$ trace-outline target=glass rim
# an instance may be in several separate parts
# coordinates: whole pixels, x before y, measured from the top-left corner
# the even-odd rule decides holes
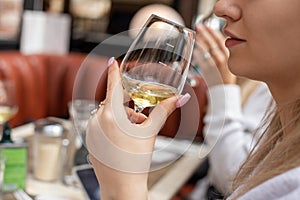
[[[155,18],[174,26],[183,30],[185,30],[193,34],[196,34],[196,31],[183,25],[177,23],[173,21],[168,19],[155,14],[151,14],[150,16],[145,23],[142,28],[150,28],[145,26],[153,19],[155,19]]]

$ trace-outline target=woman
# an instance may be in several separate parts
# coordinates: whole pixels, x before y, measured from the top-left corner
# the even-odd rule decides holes
[[[240,169],[234,182],[234,192],[228,199],[297,199],[300,195],[300,158],[298,154],[300,149],[300,81],[299,77],[300,71],[300,44],[298,39],[300,32],[299,17],[300,19],[300,0],[253,0],[249,1],[239,0],[219,0],[214,8],[217,16],[225,18],[227,22],[224,31],[229,37],[225,43],[230,52],[230,56],[228,62],[230,71],[236,75],[266,82],[276,103],[276,111],[265,132],[252,152]],[[90,121],[87,133],[87,140],[88,148],[91,154],[90,158],[102,189],[101,194],[102,199],[148,199],[147,181],[151,155],[156,134],[169,114],[177,107],[183,106],[189,98],[189,94],[168,99],[157,106],[146,120],[144,116],[129,111],[129,118],[126,114],[122,103],[123,99],[119,73],[117,64],[114,60],[110,60],[108,90],[105,102]],[[113,115],[114,109],[120,109],[121,113],[117,117]],[[102,155],[105,149],[109,150],[110,155],[106,157]],[[137,169],[133,168],[136,162],[143,164]],[[143,130],[143,139],[139,138],[137,133]],[[135,163],[131,165],[125,162],[128,158]],[[128,118],[133,119],[137,124],[130,123]],[[103,142],[95,140],[102,135]]]
[[[215,11],[216,15],[226,18],[227,24],[224,30],[226,34],[230,37],[225,43],[230,52],[228,64],[231,72],[238,75],[266,82],[277,105],[276,111],[270,124],[255,149],[250,155],[246,162],[242,165],[233,185],[236,191],[231,198],[241,197],[259,199],[273,199],[277,198],[288,199],[298,199],[300,193],[299,182],[299,173],[300,159],[296,155],[299,150],[300,134],[299,125],[300,105],[299,100],[300,96],[299,89],[300,81],[294,73],[299,73],[300,69],[300,61],[299,57],[295,51],[300,51],[300,43],[296,41],[297,36],[300,32],[300,24],[293,21],[300,16],[299,11],[300,2],[295,0],[291,0],[283,2],[263,0],[245,1],[233,1],[221,0],[216,4]],[[291,183],[291,185],[286,186],[285,181]],[[279,38],[287,38],[289,39],[283,40]],[[280,17],[277,13],[281,13]]]
[[[256,133],[255,131],[260,124],[271,102],[271,95],[266,85],[261,82],[234,76],[228,69],[227,63],[228,57],[228,50],[225,46],[225,38],[221,32],[205,26],[200,23],[196,25],[197,36],[193,59],[193,63],[201,68],[202,75],[205,79],[208,87],[208,96],[209,98],[207,111],[204,120],[205,126],[203,131],[205,142],[211,149],[208,157],[209,161],[209,167],[208,176],[199,180],[196,188],[190,196],[190,199],[196,200],[201,199],[214,199],[221,198],[230,194],[231,190],[232,180],[241,164],[246,158],[262,131]],[[221,106],[222,109],[214,111],[214,108]]]

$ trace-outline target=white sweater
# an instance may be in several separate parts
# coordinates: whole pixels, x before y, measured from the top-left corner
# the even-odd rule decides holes
[[[272,97],[266,85],[262,83],[251,95],[243,107],[241,105],[241,100],[240,87],[236,85],[231,85],[217,86],[209,89],[210,98],[208,111],[204,120],[206,125],[204,131],[205,137],[205,141],[212,149],[209,155],[210,168],[209,175],[209,182],[218,188],[222,192],[228,192],[231,185],[231,181],[238,169],[249,153],[250,149],[255,145],[257,138],[261,133],[257,133],[256,137],[252,136],[255,130],[260,124],[264,116]]]
[[[292,169],[282,174],[272,178],[263,183],[249,191],[238,199],[241,200],[299,200],[300,198],[300,167],[299,167]],[[230,200],[230,197],[227,199]]]
[[[268,106],[272,98],[268,88],[263,82],[249,97],[242,108],[240,87],[236,85],[222,85],[209,88],[208,93],[209,99],[207,112],[204,119],[205,124],[204,129],[205,141],[211,149],[209,156],[210,167],[208,176],[209,177],[199,181],[198,186],[191,196],[193,200],[203,199],[207,188],[208,184],[213,184],[219,191],[227,194],[232,183],[231,181],[240,166],[245,159],[251,149],[254,145],[260,133],[258,133],[254,138],[253,133],[260,124],[264,116]]]

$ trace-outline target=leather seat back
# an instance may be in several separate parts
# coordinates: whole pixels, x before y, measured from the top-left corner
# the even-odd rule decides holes
[[[28,56],[24,56],[17,52],[1,53],[0,60],[0,70],[4,80],[10,80],[15,83],[16,101],[18,105],[18,112],[9,123],[13,126],[19,125],[38,118],[47,117],[47,96],[46,77],[47,77],[45,57],[36,55]]]
[[[108,58],[99,56],[91,57],[86,58],[86,54],[76,53],[70,53],[66,55],[23,55],[16,51],[9,52],[0,52],[0,78],[12,80],[16,86],[16,93],[19,110],[18,114],[9,122],[13,126],[17,126],[25,123],[31,121],[49,116],[69,118],[68,107],[68,103],[73,99],[91,99],[99,102],[105,99],[106,92],[107,72],[107,64]],[[183,93],[188,92],[192,95],[191,100],[182,108],[175,111],[169,118],[160,132],[160,134],[170,137],[190,138],[196,136],[197,141],[202,139],[203,118],[205,113],[206,99],[206,87],[202,78],[198,77],[198,84],[192,88],[186,84]]]

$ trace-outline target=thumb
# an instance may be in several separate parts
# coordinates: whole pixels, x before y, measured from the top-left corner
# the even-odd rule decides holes
[[[174,96],[163,101],[156,106],[150,114],[146,121],[142,124],[146,125],[147,123],[151,123],[156,124],[155,131],[155,133],[158,133],[160,129],[161,129],[168,117],[175,109],[181,107],[187,103],[191,96],[190,94],[186,93],[185,95],[175,96]]]
[[[120,71],[119,66],[114,57],[113,57],[109,59],[108,64],[108,73],[107,88],[106,97],[106,101],[111,102],[111,98],[112,99],[114,94],[116,94],[121,95],[119,99],[118,103],[122,105],[123,101],[123,91],[121,81]]]

